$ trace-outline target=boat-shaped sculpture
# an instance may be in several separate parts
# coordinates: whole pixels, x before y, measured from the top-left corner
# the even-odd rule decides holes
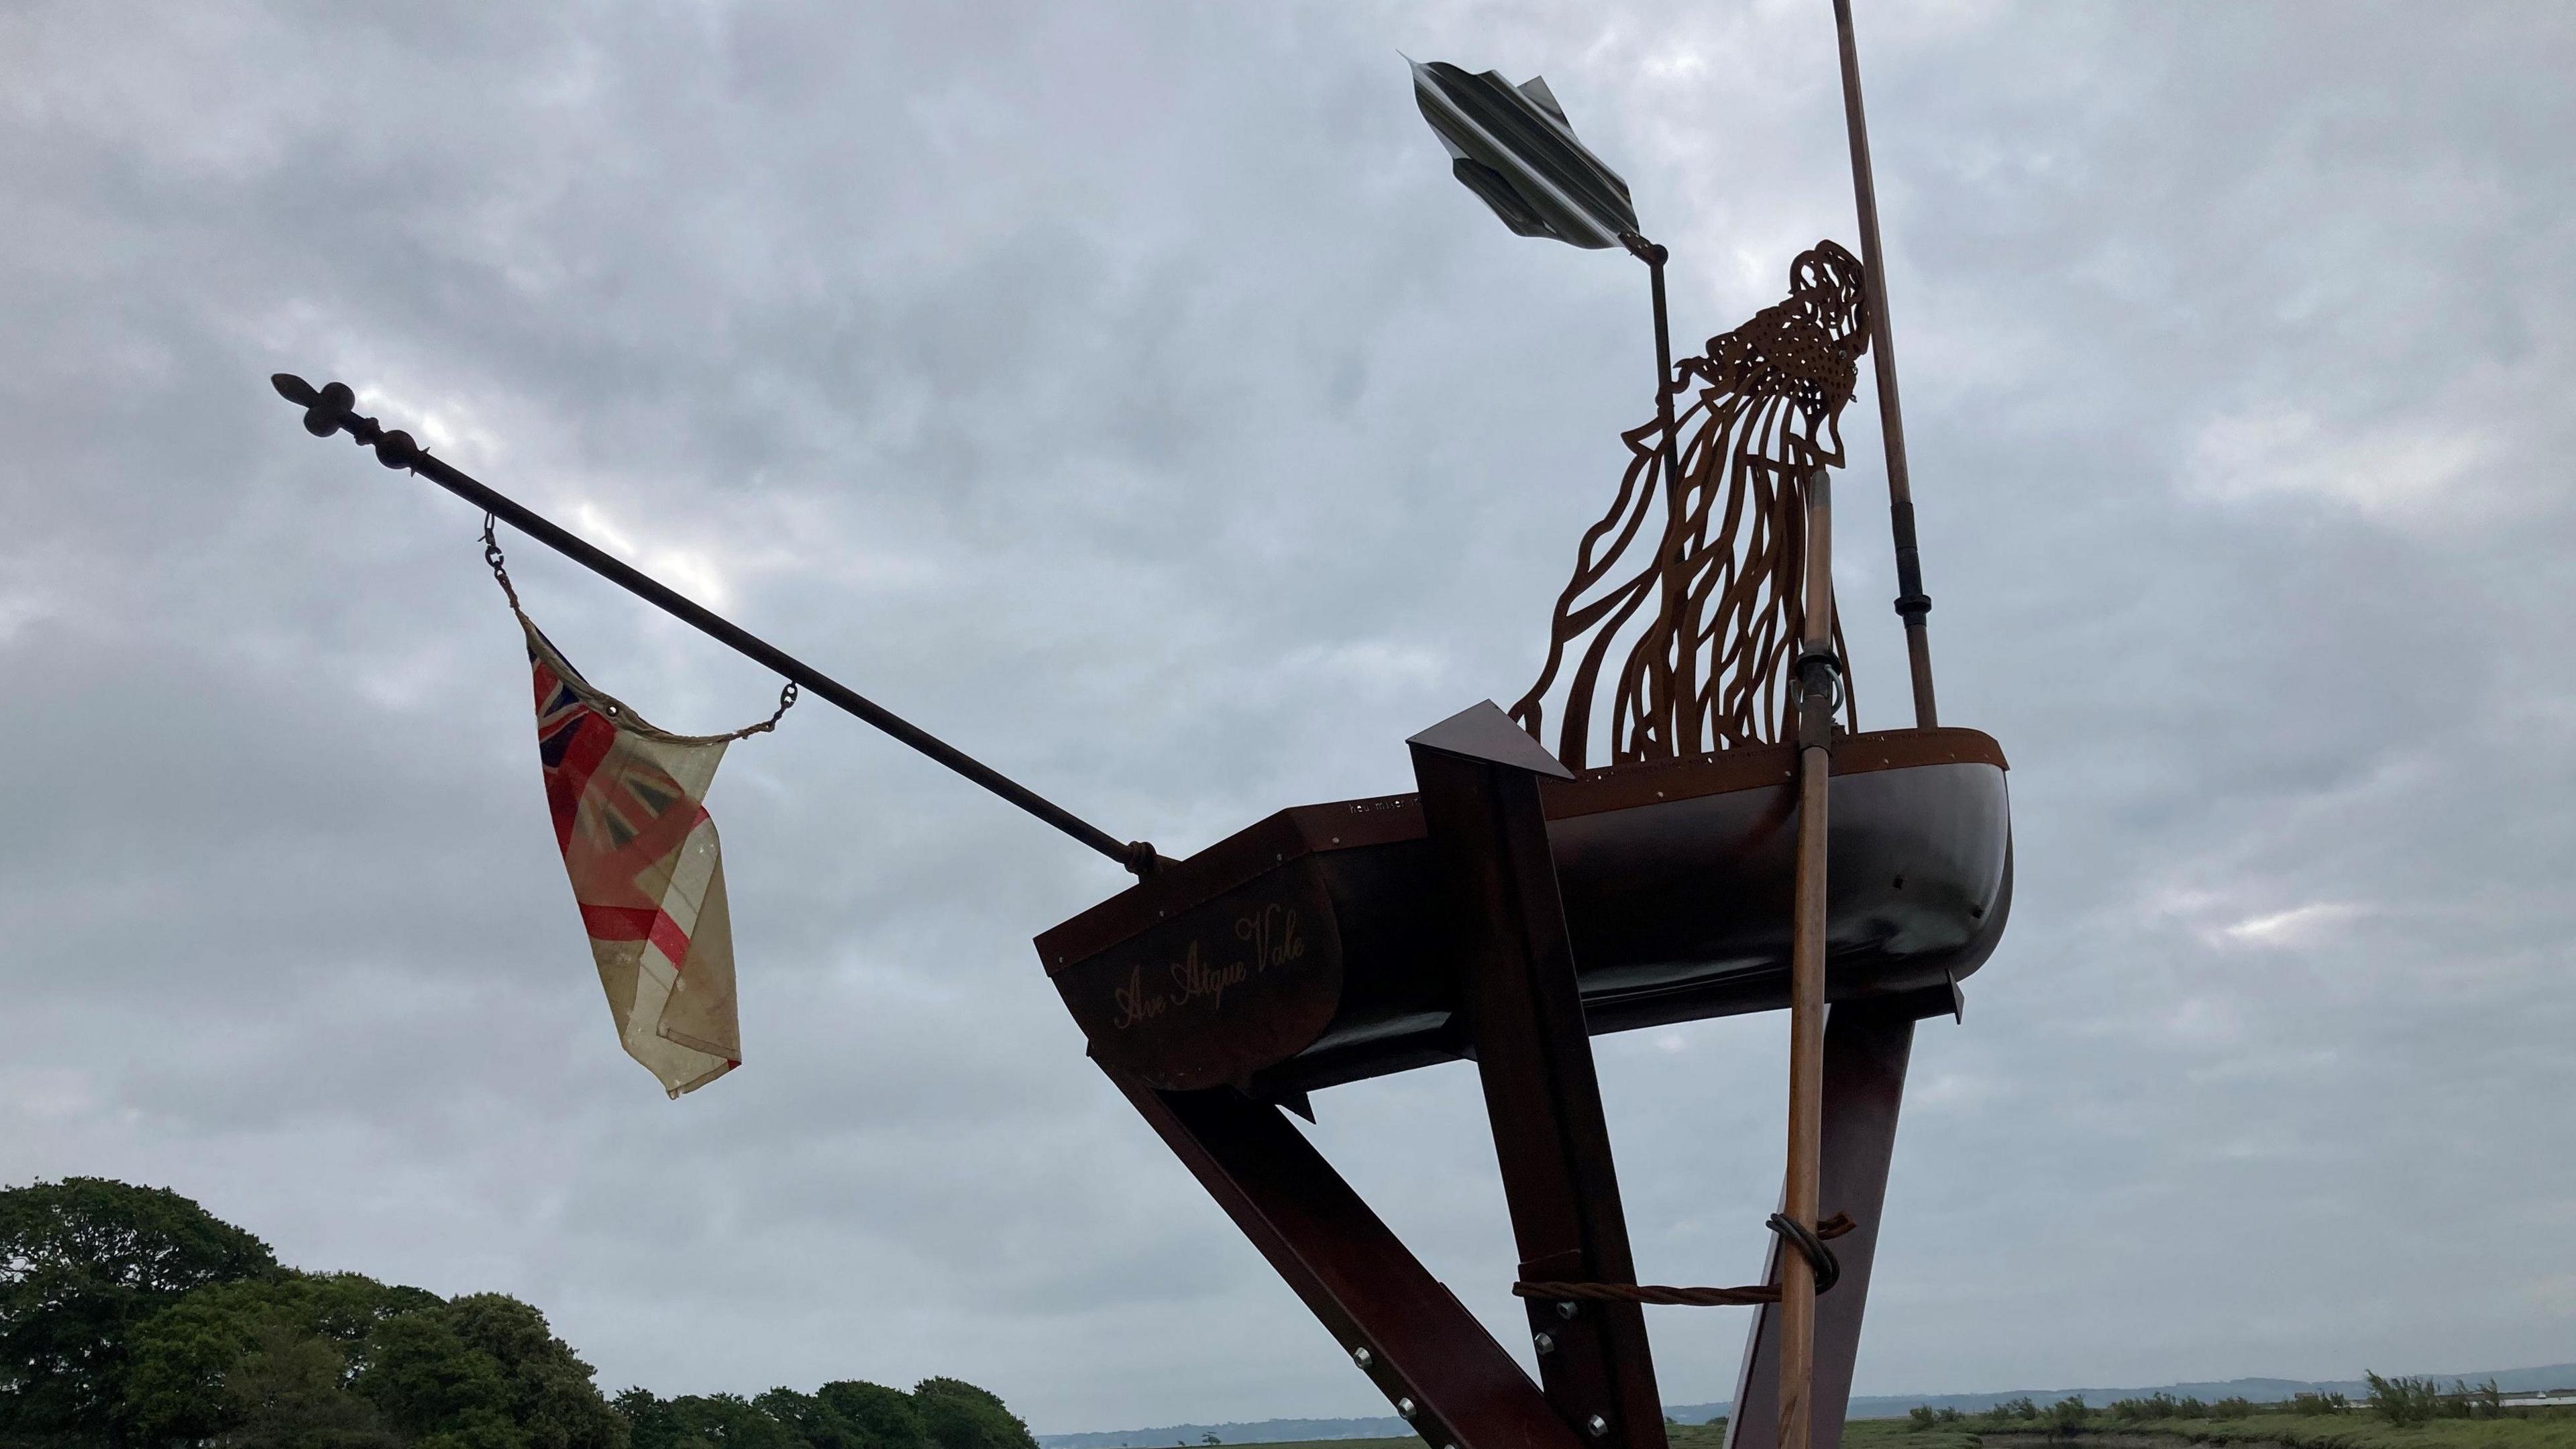
[[[1101,1063],[1169,1091],[1233,1085],[1270,1100],[1466,1055],[1450,954],[1420,904],[1436,894],[1421,808],[1408,794],[1287,808],[1178,862],[1036,938],[1043,964]],[[1605,768],[1540,787],[1589,1031],[1595,1034],[1786,1006],[1797,813],[1794,747],[1783,744]],[[1838,1003],[1949,990],[1986,960],[2004,927],[2011,896],[2011,847],[2004,755],[1988,735],[1957,728],[1844,734],[1833,749],[1826,997]]]
[[[1857,259],[1826,241],[1791,263],[1788,297],[1683,361],[1654,421],[1625,435],[1631,462],[1608,511],[1586,534],[1537,680],[1510,713],[1530,757],[1555,774],[1539,787],[1586,1029],[1593,1034],[1789,1005],[1800,749],[1791,742],[1811,517],[1821,516],[1825,470],[1844,462],[1838,423],[1868,344],[1866,291]],[[1043,964],[1102,1064],[1167,1092],[1233,1085],[1267,1101],[1470,1054],[1452,944],[1426,903],[1439,894],[1418,799],[1399,795],[1289,808],[1145,878],[1036,939]],[[1834,729],[1828,791],[1826,1001],[1853,1002],[1935,993],[1943,1007],[1999,939],[2010,903],[2011,843],[2004,757],[1993,739],[1970,729],[1919,728],[1865,733]],[[1844,672],[1838,623],[1826,631],[1836,679]],[[1679,418],[1668,398],[1697,391]]]
[[[272,377],[317,438],[343,434],[485,511],[485,560],[516,606],[493,522],[510,525],[785,677],[777,714],[807,690],[1129,869],[1138,883],[1038,936],[1041,961],[1110,1082],[1214,1198],[1420,1438],[1441,1449],[1668,1449],[1644,1305],[1755,1306],[1725,1449],[1838,1449],[1916,1021],[1949,1012],[2004,930],[2014,887],[2005,757],[1988,735],[1938,724],[1885,305],[1848,7],[1836,2],[1864,257],[1823,241],[1791,262],[1787,298],[1674,364],[1660,247],[1639,234],[1626,183],[1579,141],[1551,88],[1435,63],[1413,67],[1418,101],[1464,183],[1517,233],[1629,253],[1648,266],[1657,362],[1654,419],[1624,434],[1628,463],[1607,509],[1583,534],[1536,679],[1511,708],[1475,704],[1407,740],[1418,792],[1288,808],[1182,860],[1121,840],[483,484],[356,408],[351,386]],[[1789,1018],[1789,1108],[1781,1194],[1762,1282],[1728,1289],[1643,1284],[1630,1250],[1590,1038],[1603,1033],[1784,1007]],[[1318,1089],[1463,1058],[1475,1061],[1520,1263],[1509,1290],[1523,1302],[1538,1373],[1525,1370],[1286,1119]],[[1846,464],[1838,422],[1873,342],[1915,728],[1860,732],[1833,588],[1832,474]]]

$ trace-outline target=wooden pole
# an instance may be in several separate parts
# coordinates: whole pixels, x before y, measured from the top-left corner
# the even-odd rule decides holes
[[[1833,0],[1839,43],[1841,75],[1857,207],[1877,397],[1881,417],[1899,587],[1895,608],[1904,621],[1917,727],[1929,729],[1938,725],[1926,621],[1931,603],[1923,588],[1885,282],[1885,269],[1850,4],[1850,0]]]
[[[1806,556],[1799,678],[1800,798],[1794,893],[1790,1075],[1784,1215],[1811,1232],[1818,1224],[1824,1020],[1824,962],[1827,924],[1827,820],[1832,725],[1838,681],[1832,646],[1830,487],[1827,471],[1818,467],[1806,483]],[[1803,1253],[1786,1244],[1781,1254],[1779,1430],[1776,1449],[1808,1449],[1816,1305],[1814,1270]]]

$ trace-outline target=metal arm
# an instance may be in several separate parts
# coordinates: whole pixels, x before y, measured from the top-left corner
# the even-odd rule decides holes
[[[297,376],[280,373],[270,379],[281,396],[306,409],[303,426],[318,438],[346,430],[360,446],[373,446],[382,465],[417,473],[676,617],[1113,860],[1140,877],[1153,871],[1158,858],[1150,843],[1121,841],[818,671],[429,454],[405,432],[384,430],[375,419],[356,415],[354,390],[336,381],[317,389]]]
[[[1666,742],[1666,755],[1689,755],[1696,749],[1696,713],[1686,703],[1697,695],[1697,682],[1691,673],[1695,655],[1689,641],[1682,638],[1683,547],[1682,486],[1673,407],[1674,390],[1665,275],[1669,250],[1632,231],[1619,237],[1624,246],[1648,266],[1658,373],[1656,401],[1667,508],[1665,533],[1659,547],[1662,620],[1675,634],[1668,654],[1657,659],[1656,680],[1674,723],[1674,737]],[[1684,721],[1694,722],[1685,739]]]

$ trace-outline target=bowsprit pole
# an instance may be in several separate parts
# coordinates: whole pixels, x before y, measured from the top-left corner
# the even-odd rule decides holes
[[[276,374],[270,381],[281,396],[305,409],[306,431],[324,439],[344,430],[361,446],[372,446],[383,466],[408,470],[426,478],[791,681],[1142,876],[1154,870],[1158,857],[1149,842],[1123,842],[802,662],[717,615],[424,451],[406,432],[384,430],[376,420],[354,413],[354,390],[336,381],[317,389],[293,374]]]
[[[1899,588],[1894,610],[1904,619],[1917,728],[1932,728],[1938,723],[1926,622],[1932,602],[1923,588],[1888,309],[1883,254],[1850,4],[1850,0],[1833,0],[1868,306],[1876,389],[1882,425]]]

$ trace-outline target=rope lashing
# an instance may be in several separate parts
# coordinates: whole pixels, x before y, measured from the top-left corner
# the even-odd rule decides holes
[[[1617,1302],[1665,1306],[1753,1306],[1780,1302],[1781,1291],[1775,1284],[1725,1288],[1595,1283],[1522,1281],[1512,1286],[1514,1296],[1539,1300]],[[1825,1242],[1851,1232],[1857,1226],[1847,1214],[1838,1213],[1822,1222],[1812,1231],[1781,1214],[1774,1213],[1765,1225],[1804,1256],[1814,1272],[1818,1294],[1830,1289],[1839,1280],[1840,1264]]]
[[[1811,1230],[1785,1214],[1775,1213],[1767,1219],[1766,1226],[1797,1248],[1811,1267],[1815,1292],[1820,1294],[1832,1288],[1839,1281],[1840,1267],[1838,1259],[1824,1243],[1823,1238],[1849,1232],[1854,1225],[1847,1215],[1837,1215],[1832,1227],[1820,1223],[1818,1230]]]

